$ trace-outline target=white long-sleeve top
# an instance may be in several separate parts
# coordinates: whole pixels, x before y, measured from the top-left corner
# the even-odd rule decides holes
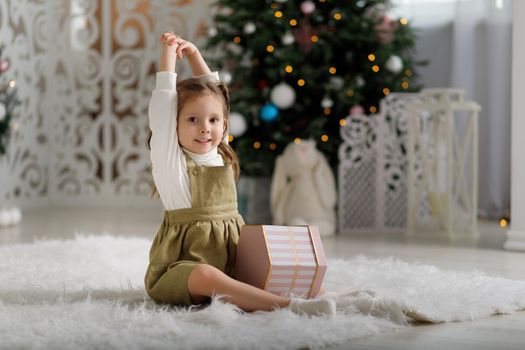
[[[192,207],[189,179],[186,162],[185,153],[199,166],[224,166],[222,158],[218,153],[216,148],[203,155],[195,154],[183,149],[179,144],[177,132],[177,97],[176,84],[177,74],[172,72],[157,72],[156,77],[156,88],[153,90],[148,109],[149,123],[152,134],[150,142],[150,158],[152,165],[152,172],[155,184],[161,199],[166,210],[172,210]],[[198,76],[200,78],[220,81],[217,71],[209,74]]]

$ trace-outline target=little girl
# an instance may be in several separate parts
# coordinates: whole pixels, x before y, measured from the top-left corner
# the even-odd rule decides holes
[[[223,295],[225,300],[236,305],[245,311],[270,310],[287,307],[295,313],[311,315],[331,315],[335,313],[335,301],[328,299],[303,300],[278,296],[234,279],[235,254],[240,230],[244,223],[242,217],[238,214],[235,181],[239,174],[239,167],[235,153],[226,142],[229,111],[229,97],[226,86],[220,81],[217,72],[212,73],[195,45],[178,37],[171,32],[161,35],[162,51],[160,61],[160,70],[156,76],[156,87],[152,94],[149,106],[150,133],[148,140],[153,178],[159,195],[166,209],[163,222],[155,238],[150,251],[150,261],[145,278],[146,289],[151,298],[158,302],[179,305],[189,305],[205,303],[215,294]],[[175,69],[176,59],[187,57],[194,77],[177,83]]]

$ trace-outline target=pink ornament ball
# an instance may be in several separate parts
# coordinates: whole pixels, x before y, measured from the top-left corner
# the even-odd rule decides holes
[[[301,3],[300,7],[303,14],[308,15],[312,14],[315,10],[316,7],[314,2],[312,1],[303,1],[305,2]]]
[[[9,61],[5,60],[0,60],[0,73],[2,73],[8,70],[9,68]]]
[[[349,111],[350,115],[357,115],[364,114],[364,108],[360,105],[355,105],[351,107]]]

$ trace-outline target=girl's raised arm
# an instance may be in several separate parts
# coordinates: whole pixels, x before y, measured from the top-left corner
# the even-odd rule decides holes
[[[177,55],[177,50],[180,45],[176,42],[179,38],[171,32],[166,32],[161,35],[162,52],[160,59],[159,71],[175,72],[175,68]]]
[[[176,50],[177,56],[179,58],[187,57],[190,66],[193,74],[193,76],[197,76],[209,74],[211,73],[211,71],[201,54],[197,47],[192,43],[181,38],[177,38],[175,42],[179,45]]]

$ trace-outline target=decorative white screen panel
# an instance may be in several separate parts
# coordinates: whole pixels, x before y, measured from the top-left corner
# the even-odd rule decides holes
[[[197,42],[202,41],[204,30],[211,19],[210,1],[79,0],[23,1],[8,0],[0,2],[1,40],[13,65],[12,71],[19,72],[17,78],[21,99],[27,103],[20,110],[20,127],[12,142],[4,171],[10,173],[4,196],[15,200],[22,195],[32,200],[38,197],[50,198],[54,204],[138,204],[148,204],[152,183],[149,158],[145,145],[147,131],[147,104],[153,88],[160,50],[159,39],[162,32],[171,30]],[[188,76],[187,66],[177,68],[182,76]]]

